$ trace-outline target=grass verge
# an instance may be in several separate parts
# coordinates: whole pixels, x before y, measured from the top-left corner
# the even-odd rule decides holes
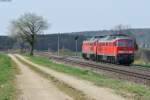
[[[18,57],[17,58],[18,60],[23,63],[27,65],[29,66],[27,67],[30,67],[33,71],[37,72],[45,78],[49,80],[51,81],[49,82],[52,82],[57,88],[71,97],[75,100],[88,100],[88,96],[87,98],[85,94],[82,94],[84,93],[80,91],[75,89],[76,88],[71,87],[67,84],[57,79],[49,74],[46,73],[42,71],[38,68],[36,68],[36,67],[29,64],[22,60]]]
[[[133,65],[139,66],[140,67],[150,68],[150,63],[147,61],[141,60],[143,59],[137,59],[139,60],[135,60]]]
[[[35,63],[46,66],[55,70],[60,71],[58,72],[63,72],[77,77],[88,80],[95,83],[96,85],[105,87],[113,89],[118,93],[128,98],[136,100],[150,100],[150,88],[142,85],[136,84],[131,82],[115,80],[108,78],[102,75],[96,73],[90,70],[87,70],[80,68],[72,66],[73,65],[61,64],[55,63],[47,58],[39,56],[28,56],[27,58],[31,61],[33,61]]]
[[[17,71],[16,70],[15,65],[7,55],[5,54],[0,53],[0,100],[16,100],[16,93],[17,95],[15,84],[15,75]]]

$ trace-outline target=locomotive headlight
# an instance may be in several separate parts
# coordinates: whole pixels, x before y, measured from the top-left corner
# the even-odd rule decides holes
[[[133,51],[129,51],[129,53],[133,53]]]
[[[122,50],[118,51],[118,53],[133,53],[133,51],[129,51]]]
[[[119,51],[117,52],[119,53],[129,53],[127,51],[121,50]]]

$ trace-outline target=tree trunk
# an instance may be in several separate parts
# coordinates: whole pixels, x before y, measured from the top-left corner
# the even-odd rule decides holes
[[[30,56],[32,56],[34,55],[34,45],[33,44],[31,45]]]
[[[34,48],[35,36],[33,33],[31,36],[32,40],[31,44],[30,42],[31,47],[30,56],[33,56],[34,54]]]

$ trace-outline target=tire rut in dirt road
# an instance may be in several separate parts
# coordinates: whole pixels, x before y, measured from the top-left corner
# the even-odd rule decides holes
[[[60,91],[52,84],[51,83],[51,82],[45,79],[38,74],[34,72],[27,66],[23,64],[19,61],[17,60],[15,56],[11,55],[9,55],[11,58],[17,65],[20,69],[21,70],[21,74],[17,76],[17,85],[19,89],[21,92],[21,94],[19,94],[18,100],[73,100],[72,98]]]
[[[106,88],[103,88],[96,86],[92,83],[88,81],[79,79],[75,77],[71,76],[70,75],[59,72],[58,72],[47,67],[41,66],[34,63],[26,59],[22,56],[20,55],[16,55],[19,59],[26,63],[30,64],[31,66],[35,67],[48,74],[51,76],[52,76],[63,82],[76,89],[81,91],[85,94],[90,98],[92,98],[96,100],[124,100],[126,99],[113,93],[114,91],[110,89]]]

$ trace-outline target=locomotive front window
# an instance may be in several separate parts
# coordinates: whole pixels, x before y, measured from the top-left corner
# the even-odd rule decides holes
[[[124,46],[129,47],[133,47],[133,43],[134,45],[133,40],[121,40],[117,42],[117,46],[119,46],[126,47]]]
[[[127,46],[129,47],[133,47],[134,45],[133,40],[127,40]]]
[[[126,42],[124,41],[118,41],[117,46],[126,46]]]

